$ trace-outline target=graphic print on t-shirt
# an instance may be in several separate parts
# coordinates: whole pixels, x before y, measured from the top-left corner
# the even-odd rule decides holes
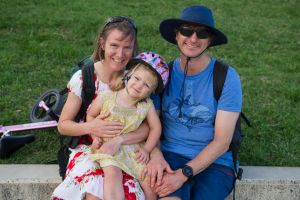
[[[203,123],[211,119],[213,116],[212,112],[206,107],[200,103],[198,102],[193,102],[191,98],[192,94],[188,94],[182,99],[176,98],[175,100],[171,101],[166,110],[165,110],[176,122],[181,123],[190,129],[194,126],[199,123]]]

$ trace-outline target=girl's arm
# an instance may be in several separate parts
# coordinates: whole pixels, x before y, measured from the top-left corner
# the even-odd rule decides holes
[[[150,153],[158,143],[161,133],[161,125],[160,120],[153,105],[152,105],[149,110],[146,117],[149,127],[149,135],[143,147],[137,148],[135,152],[136,154],[136,161],[140,163],[148,163],[149,159],[150,159],[149,156]]]
[[[161,135],[161,123],[158,115],[153,105],[152,105],[149,110],[146,118],[149,126],[149,135],[147,139],[143,148],[148,152],[150,153],[158,143]]]
[[[134,131],[133,131],[129,134],[124,134],[116,137],[120,137],[121,143],[126,145],[129,144],[136,144],[142,142],[146,140],[149,134],[149,126],[146,120],[139,126],[139,128]]]

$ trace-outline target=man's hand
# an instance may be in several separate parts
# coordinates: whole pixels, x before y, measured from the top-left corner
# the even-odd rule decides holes
[[[142,180],[146,179],[149,186],[152,188],[156,185],[160,185],[161,183],[164,171],[165,171],[168,173],[174,173],[172,169],[171,169],[169,165],[165,160],[162,154],[158,149],[154,149],[151,154],[151,158],[149,162],[145,167],[142,173]]]
[[[162,180],[162,184],[160,185],[156,185],[153,189],[153,191],[159,195],[161,197],[165,196],[175,191],[180,188],[183,184],[183,183],[187,181],[187,177],[182,174],[182,169],[178,169],[173,173],[165,173]]]

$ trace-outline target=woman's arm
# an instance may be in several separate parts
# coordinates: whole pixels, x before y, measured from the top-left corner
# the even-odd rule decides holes
[[[96,118],[100,113],[102,108],[102,103],[100,95],[98,95],[95,100],[93,100],[87,111],[86,116],[86,122],[90,122]]]
[[[134,131],[133,130],[130,134],[126,134],[118,136],[119,137],[121,138],[121,142],[126,145],[129,144],[134,144],[142,142],[146,140],[148,136],[149,132],[149,127],[147,121],[144,121],[139,127],[139,128]]]
[[[109,142],[105,143],[101,146],[99,151],[106,154],[113,155],[118,151],[121,145],[128,144],[134,144],[139,143],[143,141],[145,141],[148,136],[149,131],[149,127],[146,121],[144,121],[137,130],[134,131],[129,134],[125,134],[119,135],[115,137],[111,140]]]
[[[75,118],[80,109],[82,102],[82,100],[77,96],[73,93],[71,91],[68,95],[67,99],[62,110],[58,123],[58,130],[61,134],[65,135],[76,136],[87,134],[90,132],[90,127],[87,126],[87,124],[80,124],[74,121]]]
[[[123,127],[121,123],[117,122],[103,120],[108,117],[110,113],[106,113],[102,115],[98,115],[95,119],[89,122],[82,123],[78,123],[74,121],[75,118],[80,109],[82,102],[82,100],[77,96],[73,93],[71,91],[68,95],[66,102],[61,113],[60,118],[58,124],[58,129],[60,133],[64,135],[75,136],[79,136],[91,133],[99,137],[113,137],[116,135],[120,134]]]

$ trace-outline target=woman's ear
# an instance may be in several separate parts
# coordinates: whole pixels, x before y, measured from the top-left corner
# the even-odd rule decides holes
[[[103,38],[100,38],[100,47],[104,52],[105,42]]]

